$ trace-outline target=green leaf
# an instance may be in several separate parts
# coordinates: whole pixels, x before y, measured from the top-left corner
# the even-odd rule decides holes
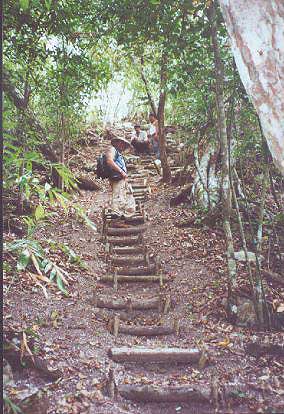
[[[79,256],[67,245],[65,244],[63,244],[59,247],[61,247],[63,252],[68,255],[68,257],[71,263],[79,263],[81,260]]]
[[[45,5],[48,11],[50,10],[52,2],[52,0],[45,0]]]
[[[55,277],[57,274],[57,272],[55,268],[54,267],[50,273],[50,277],[49,278],[51,282]]]
[[[49,262],[49,260],[45,258],[41,263],[41,267],[43,268],[47,267],[46,266]]]
[[[46,193],[47,192],[51,189],[51,185],[49,183],[45,183],[44,189]]]
[[[52,191],[51,189],[48,193],[49,199],[51,204],[54,204],[54,196]]]
[[[7,251],[14,251],[22,247],[26,244],[26,240],[22,239],[18,239],[20,240],[14,240],[16,241],[6,244],[4,244],[4,249]]]
[[[44,273],[46,273],[46,274],[51,270],[53,266],[52,262],[48,262],[45,267],[44,269]]]
[[[35,211],[35,217],[37,221],[38,221],[45,217],[45,212],[44,208],[41,204],[39,205],[38,205]]]
[[[23,414],[23,411],[15,404],[5,395],[4,394],[3,399],[6,407],[7,405],[10,409],[11,408],[13,414]],[[4,408],[5,410],[5,407]]]
[[[68,293],[64,286],[63,282],[59,274],[57,272],[57,285],[60,290],[61,291],[66,295],[68,295]]]
[[[28,249],[24,249],[20,255],[18,259],[17,266],[17,270],[21,271],[26,269],[27,266],[30,260],[31,254],[29,250]]]
[[[19,0],[20,6],[20,7],[24,10],[28,9],[29,5],[29,0]]]
[[[86,214],[82,213],[81,212],[81,216],[85,222],[87,226],[91,228],[92,230],[97,231],[97,227],[96,224],[87,217]]]

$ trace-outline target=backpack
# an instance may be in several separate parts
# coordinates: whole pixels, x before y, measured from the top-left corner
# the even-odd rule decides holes
[[[97,159],[97,167],[96,172],[97,178],[101,178],[104,179],[109,178],[109,167],[108,167],[106,162],[106,158],[105,154],[101,154]]]
[[[97,159],[97,167],[96,172],[97,178],[107,179],[108,178],[113,180],[114,181],[118,181],[122,179],[121,174],[117,172],[112,170],[107,164],[106,160],[106,156],[105,154],[101,154]],[[114,161],[118,158],[118,151],[116,151],[116,153]]]

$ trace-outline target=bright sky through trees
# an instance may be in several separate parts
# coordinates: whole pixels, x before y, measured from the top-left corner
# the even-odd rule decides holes
[[[92,118],[92,112],[95,111],[95,112],[100,111],[102,114],[102,120],[105,125],[108,122],[113,123],[114,121],[118,121],[128,115],[128,107],[132,97],[132,93],[124,84],[123,79],[111,81],[106,89],[101,91],[97,93],[95,97],[91,99],[88,108],[89,116],[88,118],[91,122]]]

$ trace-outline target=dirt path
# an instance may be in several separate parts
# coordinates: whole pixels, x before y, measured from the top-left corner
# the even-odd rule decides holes
[[[88,267],[85,271],[73,267],[70,271],[75,280],[70,289],[69,297],[65,298],[51,291],[47,300],[39,289],[20,291],[21,282],[11,286],[4,308],[8,325],[19,331],[31,326],[38,335],[39,354],[47,360],[50,367],[60,369],[64,376],[56,383],[47,383],[34,370],[24,369],[17,379],[17,388],[29,388],[31,384],[45,388],[46,411],[34,404],[31,413],[69,414],[82,413],[133,413],[137,414],[204,413],[215,412],[214,400],[209,404],[187,403],[135,403],[122,398],[110,399],[105,392],[106,379],[110,368],[114,369],[116,382],[120,384],[181,385],[209,387],[215,382],[221,390],[224,385],[232,387],[235,393],[220,406],[220,412],[229,413],[255,412],[259,405],[281,407],[283,397],[270,386],[275,379],[268,376],[268,367],[272,362],[277,381],[283,382],[282,363],[263,357],[260,364],[255,358],[245,355],[244,344],[251,334],[250,330],[234,327],[225,322],[224,313],[220,307],[223,290],[222,263],[213,270],[207,264],[211,245],[222,244],[221,237],[214,233],[213,241],[206,228],[197,234],[195,229],[179,229],[173,224],[182,213],[182,208],[169,209],[169,195],[172,189],[158,187],[155,183],[158,177],[151,179],[152,193],[144,206],[151,216],[144,238],[145,242],[153,256],[159,255],[163,271],[170,279],[163,290],[171,294],[173,306],[170,312],[163,317],[163,323],[171,323],[174,319],[179,320],[180,334],[152,338],[120,335],[116,338],[108,329],[109,320],[113,317],[114,312],[94,307],[94,291],[110,297],[115,295],[112,286],[103,284],[98,278],[108,271],[104,258],[104,245],[99,234],[72,220],[62,217],[54,217],[52,225],[48,225],[37,234],[38,239],[51,238],[56,241],[65,242],[80,255]],[[187,348],[196,347],[206,352],[208,360],[204,367],[196,365],[118,364],[111,361],[107,354],[109,347],[134,346],[140,345],[153,348],[163,346]],[[81,192],[80,203],[89,210],[90,217],[100,229],[102,225],[101,211],[108,197],[108,190],[106,186],[99,193]],[[159,315],[154,311],[137,312],[136,318],[146,324],[159,323]],[[149,287],[135,285],[130,290],[142,296],[149,291]],[[127,295],[128,286],[119,286],[118,296]],[[159,294],[159,287],[153,285],[152,294]],[[258,334],[260,338],[266,335]],[[268,336],[273,339],[273,333]]]

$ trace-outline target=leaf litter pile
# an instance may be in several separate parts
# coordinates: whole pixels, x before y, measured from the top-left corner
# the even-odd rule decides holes
[[[170,335],[162,339],[120,335],[116,340],[107,328],[111,313],[93,306],[94,290],[113,295],[112,288],[103,286],[97,278],[107,272],[103,245],[100,239],[101,211],[109,195],[108,183],[100,183],[97,192],[82,190],[72,200],[68,211],[59,206],[51,208],[53,215],[35,233],[35,241],[20,239],[12,232],[5,234],[4,269],[4,356],[7,363],[4,367],[4,381],[7,390],[6,401],[12,413],[19,405],[24,413],[54,413],[58,414],[97,413],[208,413],[208,407],[180,404],[173,405],[146,403],[138,405],[120,398],[110,399],[105,391],[109,369],[113,368],[118,382],[126,384],[157,385],[195,385],[223,391],[224,399],[228,388],[234,401],[233,408],[228,404],[225,412],[244,413],[279,413],[284,411],[284,385],[283,334],[279,332],[258,332],[247,326],[236,326],[227,322],[224,301],[226,294],[226,263],[224,239],[221,226],[198,225],[198,212],[183,206],[170,208],[170,199],[174,190],[173,186],[162,186],[155,177],[151,179],[152,193],[145,205],[150,217],[150,225],[144,237],[153,256],[160,255],[163,272],[171,278],[165,289],[170,292],[173,302],[173,310],[164,320],[179,319],[180,336]],[[107,354],[109,347],[141,345],[151,347],[158,346],[197,347],[203,350],[205,359],[196,366],[154,365],[149,366],[133,365],[127,367],[110,362]],[[75,165],[94,165],[98,149],[80,148]],[[160,323],[155,314],[138,312],[136,322],[144,325]],[[280,306],[283,302],[283,289],[277,289],[271,284],[272,300]],[[195,225],[184,228],[178,224],[184,219],[195,218]],[[88,211],[88,215],[78,214],[78,203]],[[211,398],[218,413],[218,395]],[[122,285],[117,294],[126,293]],[[94,172],[88,172],[88,178],[94,178]],[[244,270],[244,289],[246,283]]]

